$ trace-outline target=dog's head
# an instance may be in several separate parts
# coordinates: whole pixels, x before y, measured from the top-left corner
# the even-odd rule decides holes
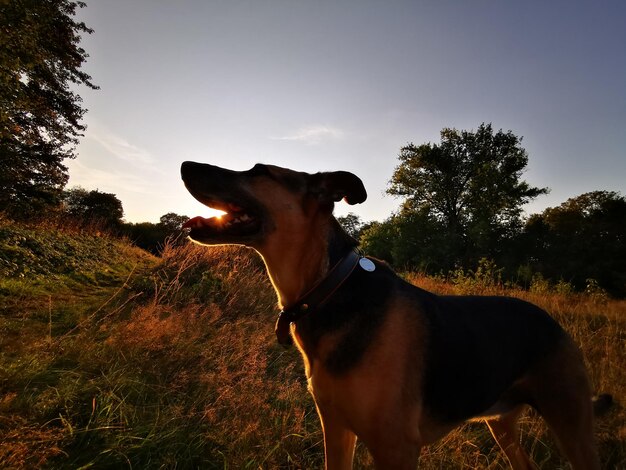
[[[352,173],[343,171],[308,174],[270,165],[258,164],[249,170],[238,172],[207,164],[184,162],[181,167],[181,175],[186,187],[195,198],[207,206],[227,212],[220,217],[207,218],[196,217],[189,220],[184,227],[190,229],[189,235],[192,240],[204,244],[239,244],[260,248],[272,233],[280,232],[284,236],[298,237],[305,233],[312,233],[314,228],[331,216],[334,203],[343,199],[349,204],[363,203],[367,196],[362,181]]]

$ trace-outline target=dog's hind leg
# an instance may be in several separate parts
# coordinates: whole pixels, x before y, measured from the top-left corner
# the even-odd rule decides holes
[[[589,393],[582,393],[578,390],[565,391],[561,394],[543,398],[538,404],[543,417],[559,443],[562,450],[571,463],[573,470],[590,470],[601,469],[594,440],[593,427],[593,415],[591,397]]]
[[[586,371],[580,354],[573,344],[569,344],[541,367],[535,379],[535,391],[536,408],[545,420],[558,441],[562,450],[572,465],[573,470],[600,470],[600,464],[595,443],[593,429],[593,407],[590,386]]]
[[[486,423],[499,446],[506,455],[513,470],[534,470],[537,468],[530,459],[520,444],[518,434],[518,419],[524,408],[523,406],[500,416],[486,420]]]

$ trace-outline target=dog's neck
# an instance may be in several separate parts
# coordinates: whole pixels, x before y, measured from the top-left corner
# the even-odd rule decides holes
[[[356,245],[356,241],[344,231],[333,216],[327,224],[322,225],[323,229],[318,233],[313,232],[304,238],[283,243],[278,243],[274,246],[269,246],[260,251],[273,285],[277,293],[280,308],[285,308],[293,305],[327,275],[329,270],[352,248]]]

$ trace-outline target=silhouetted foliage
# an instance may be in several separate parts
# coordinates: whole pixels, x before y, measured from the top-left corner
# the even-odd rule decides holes
[[[160,222],[155,224],[150,222],[134,223],[128,223],[124,225],[124,232],[131,240],[135,245],[157,255],[160,254],[163,247],[167,240],[176,245],[181,244],[186,242],[186,234],[182,231],[182,226],[189,218],[186,216],[173,213],[168,213],[160,217]]]
[[[349,235],[358,240],[360,235],[360,232],[364,224],[363,223],[359,216],[351,212],[344,216],[337,217],[337,221],[339,222],[342,227]]]
[[[390,262],[394,262],[393,251],[391,242],[394,238],[394,235],[396,231],[396,227],[393,222],[392,217],[382,222],[374,221],[361,231],[360,240],[360,245],[364,252],[370,255]]]
[[[140,223],[128,223],[124,224],[124,234],[129,237],[129,238],[133,244],[154,254],[159,254],[168,233],[164,227],[158,224],[147,222],[142,222]]]
[[[81,107],[81,97],[73,91],[75,85],[83,85],[96,89],[89,75],[79,69],[89,55],[79,46],[81,34],[93,32],[84,23],[73,20],[76,9],[85,6],[82,2],[66,0],[7,0],[0,2],[0,210],[15,218],[26,217],[48,206],[58,204],[62,190],[68,179],[67,168],[63,164],[63,159],[75,157],[75,147],[85,128],[80,122],[86,110]]]
[[[607,191],[594,191],[569,199],[558,207],[550,208],[529,218],[518,250],[526,256],[523,261],[535,271],[555,280],[561,278],[571,283],[579,290],[586,288],[589,279],[595,279],[600,286],[614,295],[622,296],[626,295],[626,198],[615,192]]]
[[[122,203],[114,194],[101,192],[98,190],[93,190],[89,191],[81,187],[74,187],[64,192],[63,203],[64,212],[73,218],[86,223],[96,223],[110,229],[117,229],[121,226],[123,217],[123,210]]]
[[[410,144],[402,148],[399,155],[400,164],[395,168],[387,193],[404,198],[403,204],[395,223],[400,222],[398,237],[394,242],[396,256],[413,265],[412,256],[403,256],[401,252],[413,253],[417,250],[432,257],[433,263],[420,257],[419,263],[449,269],[457,265],[471,265],[485,257],[498,259],[504,247],[520,232],[523,225],[522,206],[539,195],[547,193],[547,189],[533,187],[521,179],[528,162],[527,152],[521,147],[521,138],[508,131],[493,132],[491,124],[482,124],[473,132],[446,128],[441,131],[441,142],[437,144],[429,143],[418,146]],[[421,226],[413,228],[413,222],[418,222]]]
[[[160,222],[158,223],[168,231],[172,233],[177,233],[182,231],[182,225],[188,221],[189,217],[171,212],[167,213],[160,217]]]
[[[445,227],[428,213],[428,211],[423,210],[414,212],[404,211],[394,215],[382,222],[374,222],[362,230],[360,240],[363,250],[373,256],[392,262],[395,266],[420,270],[426,272],[437,272],[449,269],[446,261],[448,257],[446,250],[449,242],[445,238]]]

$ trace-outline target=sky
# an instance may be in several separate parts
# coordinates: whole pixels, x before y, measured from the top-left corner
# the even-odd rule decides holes
[[[409,143],[439,142],[441,128],[476,129],[483,121],[522,137],[530,158],[523,178],[533,186],[549,187],[551,192],[524,207],[527,213],[535,213],[591,190],[611,190],[626,195],[626,1],[527,1],[445,0],[441,1],[293,0],[179,0],[89,0],[77,17],[96,31],[80,42],[90,56],[83,68],[102,89],[77,88],[88,111],[83,121],[88,127],[77,150],[78,158],[68,161],[70,185],[113,193],[122,201],[127,222],[157,222],[164,213],[208,216],[207,210],[187,193],[180,179],[179,166],[185,160],[204,162],[245,171],[259,161],[308,172],[346,170],[359,175],[368,190],[369,199],[359,206],[336,205],[335,215],[355,212],[364,221],[383,220],[399,207],[400,201],[384,193],[398,160],[399,148]]]

